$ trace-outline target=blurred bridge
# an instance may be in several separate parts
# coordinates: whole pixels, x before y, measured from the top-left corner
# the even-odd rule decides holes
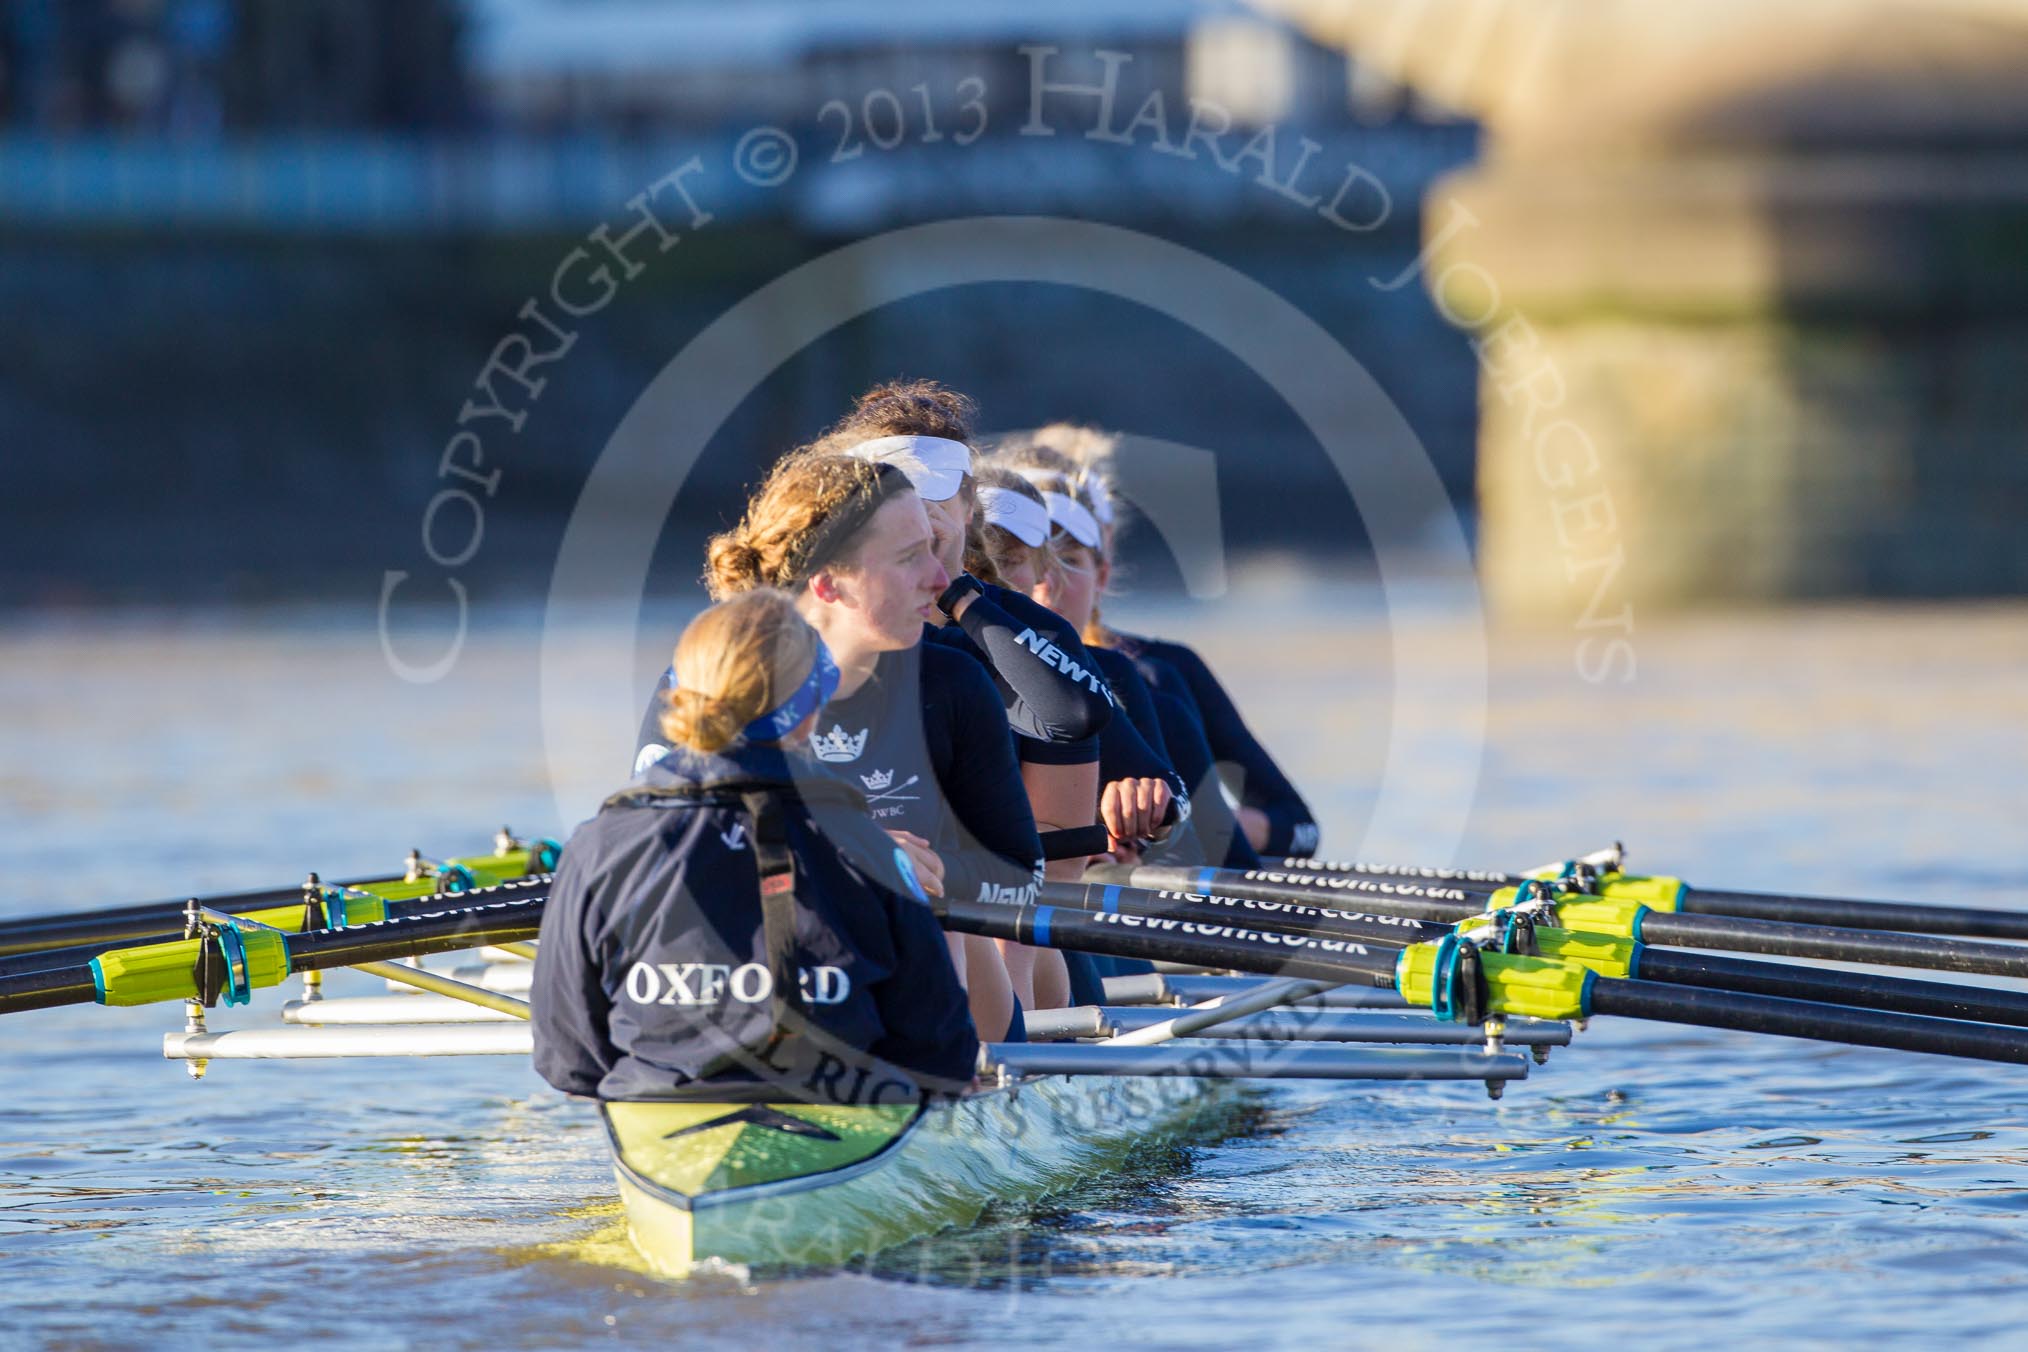
[[[1485,581],[1502,610],[1630,633],[1637,607],[1738,598],[2028,592],[2028,5],[2012,0],[1560,0],[1260,0],[1322,41],[1343,45],[1366,67],[1469,111],[1487,128],[1485,158],[1440,183],[1425,201],[1426,275],[1448,317],[1472,334],[1480,356],[1479,488]]]

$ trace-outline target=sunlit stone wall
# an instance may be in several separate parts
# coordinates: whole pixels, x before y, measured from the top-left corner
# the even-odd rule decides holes
[[[1487,120],[1485,162],[1438,185],[1425,205],[1426,283],[1481,352],[1479,480],[1483,578],[1500,612],[1609,629],[1635,625],[1642,607],[1820,596],[1970,594],[2028,591],[2028,6],[1995,0],[1919,4],[1871,0],[1714,0],[1687,8],[1582,0],[1558,5],[1288,1],[1299,22]]]

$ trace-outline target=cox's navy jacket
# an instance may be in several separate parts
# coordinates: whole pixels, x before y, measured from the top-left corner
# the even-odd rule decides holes
[[[737,745],[716,756],[676,749],[648,768],[570,837],[543,918],[532,992],[535,1070],[561,1091],[611,1100],[709,1096],[710,1086],[759,1081],[781,1084],[788,1095],[844,1102],[905,1102],[921,1088],[954,1091],[973,1076],[979,1042],[940,927],[894,842],[867,818],[863,799],[804,752]],[[795,881],[795,947],[805,1017],[789,1019],[796,1033],[769,1048],[776,1027],[751,819],[734,784],[778,791]]]

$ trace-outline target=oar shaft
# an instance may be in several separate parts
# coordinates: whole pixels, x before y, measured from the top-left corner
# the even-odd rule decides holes
[[[1373,879],[1456,886],[1487,891],[1518,885],[1527,880],[1525,875],[1496,871],[1381,864],[1358,861],[1320,860],[1297,857],[1264,861],[1269,868],[1294,874],[1358,876]]]
[[[2013,965],[2028,960],[2028,950],[1932,938],[1738,920],[1648,913],[1644,918],[1637,973],[1642,980],[1941,1017],[2028,1027],[2028,993],[1676,951],[1654,945],[1659,942],[1855,962],[1906,962],[1905,953],[1942,965],[1997,957]],[[1353,913],[1313,905],[1080,884],[1044,884],[1042,898],[1054,904],[1148,916],[1178,917],[1214,923],[1224,919],[1289,933],[1353,939],[1379,947],[1433,942],[1452,932],[1449,926]]]
[[[128,943],[146,942],[181,934],[185,901],[151,903],[109,911],[25,918],[0,924],[0,956],[37,953],[46,950],[62,950],[91,945],[99,952]],[[302,886],[245,893],[203,902],[210,908],[232,914],[266,909],[302,899]]]
[[[1709,988],[1881,1010],[2028,1027],[2028,992],[1987,988],[1648,947],[1642,947],[1639,962],[1639,978],[1666,984]]]
[[[286,975],[528,939],[537,935],[547,889],[534,890],[535,884],[503,884],[499,894],[508,898],[449,910],[440,907],[454,898],[418,899],[414,904],[439,904],[439,909],[362,925],[279,936],[287,957]],[[190,940],[188,950],[169,949],[158,955],[164,972],[174,969],[174,988],[149,986],[140,999],[120,999],[111,984],[102,992],[94,961],[0,977],[0,1014],[108,999],[109,1003],[144,1003],[173,998],[194,998],[195,971],[203,946]],[[122,956],[149,951],[145,948],[108,950]],[[181,975],[187,960],[192,975]]]
[[[83,965],[102,954],[128,946],[181,938],[184,933],[184,917],[180,910],[160,927],[116,940],[101,940],[59,948],[27,950],[0,958],[0,981],[19,974]],[[379,903],[387,919],[438,912],[457,907],[463,898],[480,896],[477,892],[426,896]],[[532,896],[545,894],[534,889],[546,889],[546,876],[494,885],[502,889],[527,888]],[[243,915],[275,908],[248,903],[223,914]],[[286,928],[293,932],[297,921],[292,915]]]
[[[2028,977],[2028,949],[2002,943],[1716,916],[1648,912],[1642,919],[1639,936],[1648,944],[1721,950],[2012,977]]]
[[[1712,990],[1603,978],[1593,982],[1589,1005],[1595,1014],[2028,1065],[2028,1034],[2008,1028]]]
[[[107,909],[0,920],[0,955],[99,942],[116,943],[151,938],[171,930],[179,930],[187,899],[163,900]],[[281,905],[303,898],[301,883],[292,886],[260,889],[198,898],[208,908],[234,914]],[[356,886],[376,879],[362,878],[327,884],[338,887]]]
[[[1292,936],[1181,922],[1152,923],[1130,915],[1078,912],[1042,904],[1011,906],[948,900],[942,902],[945,928],[1028,943],[1122,956],[1194,961],[1241,970],[1392,986],[1396,954]],[[2009,1028],[1635,980],[1596,977],[1586,982],[1591,1013],[2028,1065],[2028,1033]]]
[[[1130,958],[1198,962],[1206,966],[1272,975],[1392,987],[1397,952],[1371,951],[1359,943],[1301,936],[1247,927],[1084,911],[1038,903],[1013,906],[945,898],[937,903],[945,929],[1028,944]]]
[[[2028,940],[2028,911],[1697,887],[1686,884],[1674,908],[1680,913],[1723,916],[1779,922],[1973,938]],[[1369,864],[1360,862],[1285,859],[1275,871],[1297,881],[1343,877],[1377,882],[1454,888],[1480,896],[1526,883],[1529,876],[1502,872]]]
[[[1678,912],[1739,917],[1781,922],[1850,927],[1974,938],[2028,940],[2028,913],[1990,909],[1721,890],[1687,887],[1677,905]]]
[[[102,941],[59,948],[24,951],[0,958],[0,980],[23,974],[80,966],[103,953],[122,946],[124,942],[149,942],[181,935],[180,925],[173,931],[142,935],[130,941]]]
[[[92,1002],[98,992],[89,965],[74,964],[66,968],[27,973],[0,982],[0,1014],[10,1013]]]
[[[1454,922],[1483,911],[1486,893],[1475,893],[1450,884],[1399,883],[1329,874],[1295,875],[1269,870],[1242,871],[1142,865],[1128,870],[1109,868],[1094,869],[1086,876],[1151,890],[1220,895],[1337,907],[1356,907],[1375,913],[1434,923]]]
[[[1185,919],[1210,924],[1233,924],[1396,946],[1439,940],[1451,931],[1448,926],[1391,916],[1351,911],[1328,905],[1078,883],[1047,882],[1038,889],[1042,901],[1085,911],[1120,912],[1141,916]],[[1316,900],[1327,904],[1339,899],[1327,895]]]
[[[106,909],[0,920],[0,956],[97,944],[104,948],[180,935],[187,899],[167,899]],[[340,889],[377,888],[383,895],[411,899],[413,891],[432,891],[448,881],[447,895],[456,892],[458,884],[474,891],[497,882],[540,876],[553,869],[561,847],[551,840],[517,842],[503,832],[492,855],[430,862],[411,857],[411,869],[423,868],[423,886],[419,889],[401,876],[375,875],[318,883],[323,887]],[[304,901],[305,883],[193,898],[208,910],[240,916]]]
[[[287,937],[291,973],[320,970],[409,956],[419,956],[533,938],[538,933],[547,893],[467,908],[438,911],[345,928],[312,931]]]
[[[1996,942],[1719,916],[1647,910],[1636,933],[1646,944],[1719,950],[2010,977],[2028,977],[2028,949]],[[1372,880],[1321,874],[1303,880],[1274,872],[1144,867],[1131,870],[1132,884],[1195,891],[1211,889],[1236,897],[1317,905],[1357,904],[1371,911],[1434,922],[1455,921],[1478,914],[1483,898],[1470,898],[1453,888],[1377,883]]]

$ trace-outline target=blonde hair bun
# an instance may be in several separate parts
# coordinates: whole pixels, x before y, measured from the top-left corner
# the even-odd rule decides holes
[[[668,707],[661,720],[662,732],[673,742],[706,753],[719,751],[730,745],[741,733],[744,724],[722,700],[702,692],[678,688],[668,693]]]
[[[817,656],[817,634],[795,609],[792,598],[786,592],[764,587],[745,591],[705,610],[689,623],[675,648],[673,664],[677,687],[667,692],[659,727],[671,744],[706,754],[722,751],[740,739],[748,725],[779,707],[810,673]]]

